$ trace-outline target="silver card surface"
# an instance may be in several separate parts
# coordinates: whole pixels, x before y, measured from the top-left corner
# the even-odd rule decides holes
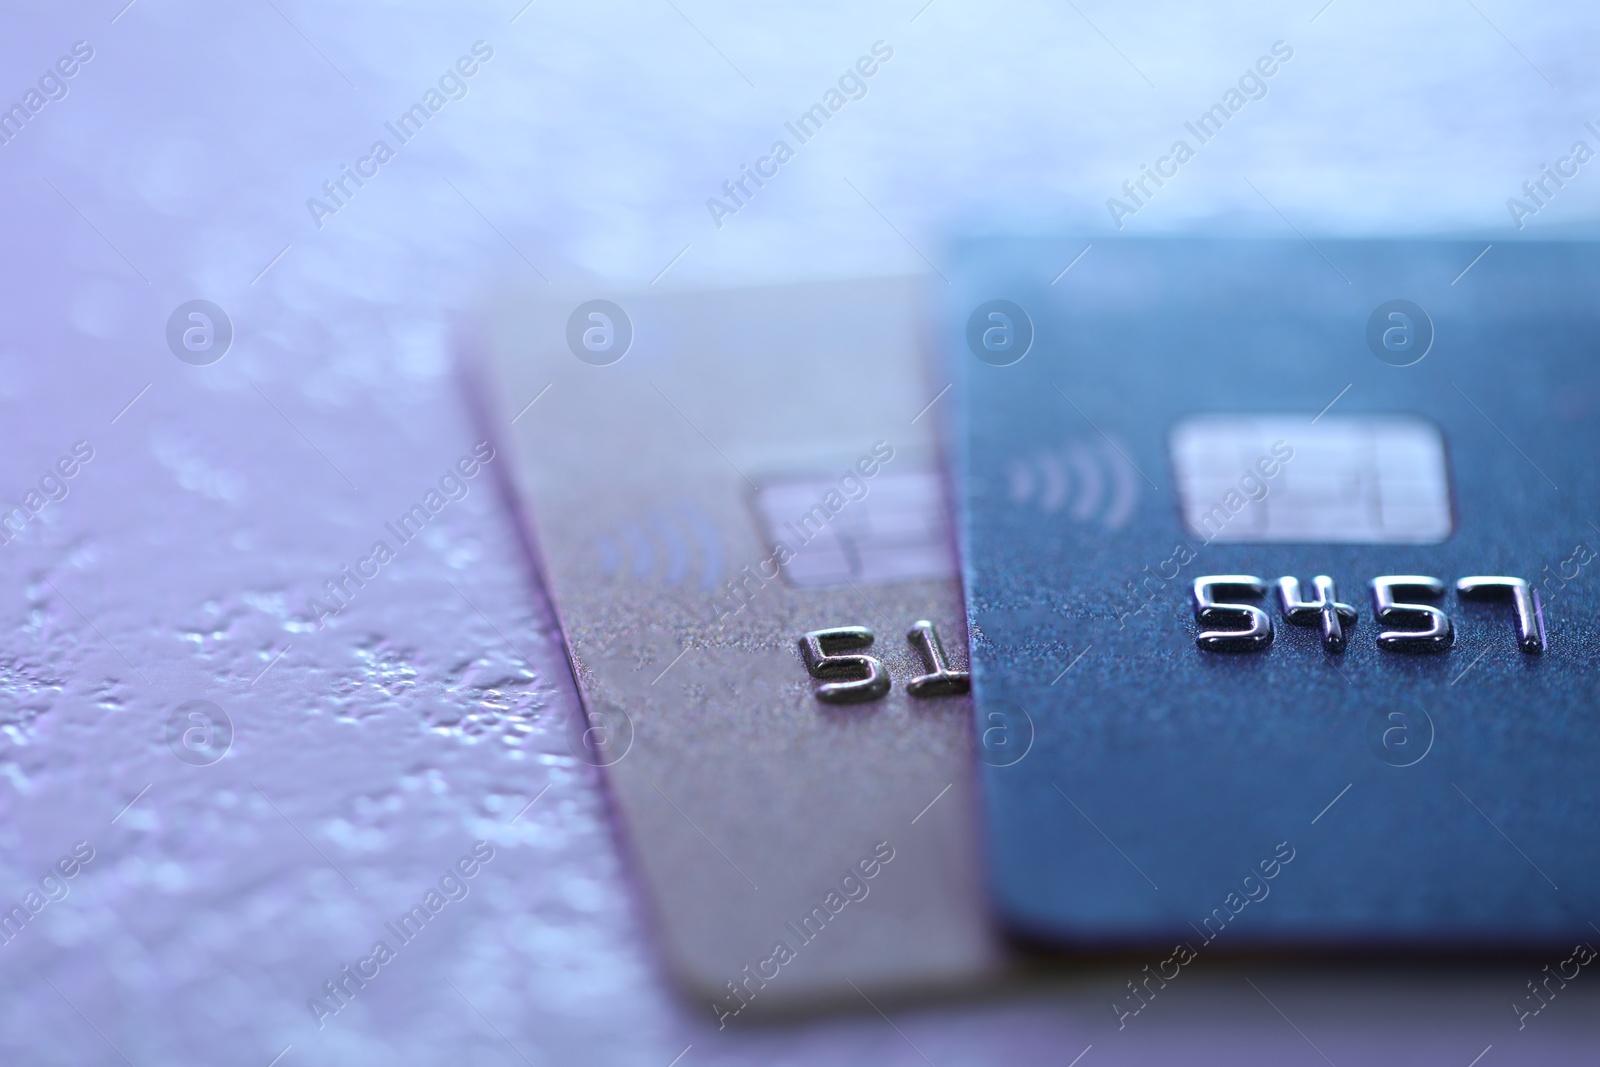
[[[965,669],[964,617],[927,405],[935,396],[916,346],[914,282],[886,280],[711,293],[504,303],[479,342],[487,421],[500,439],[546,583],[560,616],[590,721],[573,727],[574,755],[605,767],[626,844],[647,888],[669,964],[722,1021],[823,999],[958,983],[997,969],[1002,956],[986,924],[973,807],[971,707],[959,679],[907,685],[934,670],[916,623],[932,623],[959,672]],[[802,653],[804,634],[844,626],[859,629],[816,641],[816,651],[845,658],[811,662]]]

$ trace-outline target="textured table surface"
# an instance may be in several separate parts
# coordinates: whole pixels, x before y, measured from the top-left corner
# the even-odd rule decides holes
[[[499,497],[481,478],[319,629],[308,605],[478,439],[452,373],[451,324],[492,289],[608,279],[665,286],[927,272],[951,228],[999,224],[1109,230],[1106,202],[1281,39],[1294,59],[1126,223],[1126,231],[1476,232],[1489,244],[1517,234],[1506,202],[1600,121],[1591,54],[1600,11],[1492,0],[1411,9],[1365,0],[1189,5],[898,3],[811,6],[757,17],[749,6],[705,2],[385,4],[96,2],[0,15],[0,106],[23,105],[1,148],[0,501],[15,506],[79,440],[95,453],[0,553],[0,903],[20,902],[78,841],[94,856],[0,953],[0,1061],[19,1064],[580,1063],[908,1063],[1357,1062],[1497,1063],[1548,1062],[1594,1036],[1598,979],[1585,975],[1519,1033],[1508,1007],[1539,967],[1351,970],[1219,963],[1120,1033],[1107,1006],[1130,973],[1090,968],[1016,995],[859,1014],[723,1035],[666,986],[595,775],[566,748],[575,699],[558,638]],[[469,887],[319,1030],[306,1004],[481,839],[495,850]],[[716,221],[706,206],[879,40],[894,57],[737,212]],[[226,758],[203,767],[173,757],[166,728],[178,705],[199,698],[224,707],[236,731]],[[168,316],[196,297],[223,307],[236,335],[220,363],[193,367],[168,350]],[[1594,219],[1600,178],[1581,170],[1524,221],[1531,232],[1568,232]],[[491,50],[403,143],[387,131],[481,40]],[[348,166],[369,176],[332,199],[322,189]],[[81,40],[93,56],[50,71]]]

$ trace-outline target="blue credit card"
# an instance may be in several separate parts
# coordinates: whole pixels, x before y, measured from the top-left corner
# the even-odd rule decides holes
[[[1263,945],[1517,947],[1593,938],[1600,929],[1600,670],[1600,248],[1586,243],[1166,240],[1099,242],[986,239],[959,248],[945,342],[959,389],[953,430],[993,900],[1008,927],[1025,936],[1075,946],[1259,946]]]

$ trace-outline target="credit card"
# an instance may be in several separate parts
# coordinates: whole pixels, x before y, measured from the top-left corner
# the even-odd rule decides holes
[[[978,736],[1028,744],[1024,757],[983,766],[991,892],[1006,925],[1027,936],[1070,946],[1180,946],[1179,956],[1244,946],[1518,948],[1592,938],[1600,921],[1600,671],[1600,470],[1599,251],[1590,243],[1250,240],[1045,241],[993,239],[961,247],[945,337],[959,391],[960,510]]]
[[[647,889],[669,963],[724,1026],[771,1007],[956,983],[991,972],[1001,958],[986,918],[976,826],[965,629],[951,530],[936,461],[927,369],[917,342],[917,286],[908,280],[881,280],[690,295],[645,294],[504,303],[481,339],[489,426],[503,441],[540,568],[561,620],[588,720],[572,725],[572,755],[604,768],[625,842]]]

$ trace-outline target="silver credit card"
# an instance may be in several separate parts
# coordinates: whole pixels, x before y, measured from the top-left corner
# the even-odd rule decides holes
[[[810,1000],[962,982],[997,970],[1003,956],[986,922],[975,821],[964,615],[927,407],[937,394],[917,350],[915,282],[884,280],[715,293],[504,302],[479,343],[489,428],[501,439],[589,716],[572,730],[574,756],[605,767],[627,845],[645,881],[670,963],[722,1022]],[[934,662],[933,633],[942,641],[943,673]]]

